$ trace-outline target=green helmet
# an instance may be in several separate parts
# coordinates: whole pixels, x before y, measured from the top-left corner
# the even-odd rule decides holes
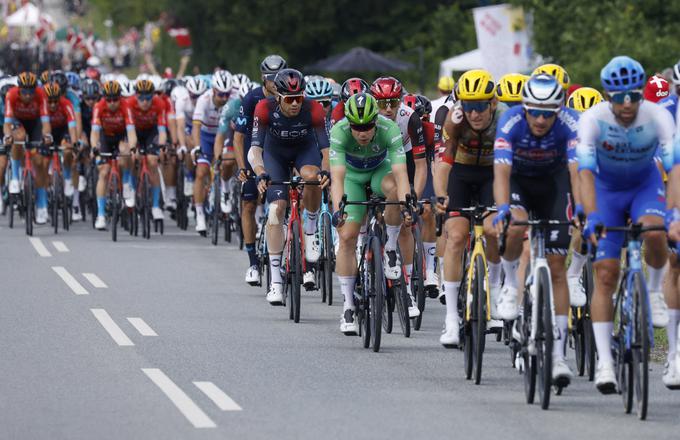
[[[350,124],[361,125],[368,124],[374,122],[379,113],[376,99],[371,95],[367,93],[359,93],[351,96],[345,103],[344,107],[345,115]]]

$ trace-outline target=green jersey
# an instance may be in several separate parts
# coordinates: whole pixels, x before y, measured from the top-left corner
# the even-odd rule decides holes
[[[333,126],[330,133],[330,151],[329,156],[331,166],[344,165],[351,170],[360,171],[370,171],[377,168],[387,159],[391,165],[406,163],[406,159],[401,132],[397,124],[386,117],[378,116],[375,135],[369,144],[364,146],[358,144],[352,135],[348,120],[344,118]]]

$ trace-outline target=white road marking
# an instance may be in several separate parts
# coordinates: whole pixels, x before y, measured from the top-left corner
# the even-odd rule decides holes
[[[109,314],[103,309],[90,309],[95,317],[113,339],[119,346],[134,346],[134,344],[117,324],[113,320]]]
[[[96,274],[92,273],[82,273],[83,276],[96,288],[106,288],[108,287]]]
[[[39,256],[44,257],[51,257],[52,255],[49,251],[45,246],[40,238],[36,237],[29,237],[29,240],[32,245],[39,255]]]
[[[156,332],[141,318],[137,317],[128,317],[127,319],[135,328],[142,336],[158,336]]]
[[[86,295],[90,293],[63,267],[59,266],[53,266],[52,268],[54,272],[58,274],[63,281],[67,284],[76,295]]]
[[[159,369],[152,368],[142,368],[142,371],[153,381],[195,428],[214,428],[217,426],[185,392],[180,388],[167,376]]]
[[[69,250],[65,243],[61,241],[52,241],[52,243],[56,250],[61,253],[69,252]]]
[[[239,405],[218,387],[214,383],[210,382],[194,381],[193,384],[206,394],[216,405],[221,411],[241,411],[242,409]]]

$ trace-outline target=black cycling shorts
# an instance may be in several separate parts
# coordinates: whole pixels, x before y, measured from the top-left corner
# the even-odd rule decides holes
[[[70,142],[70,137],[69,133],[68,126],[64,126],[60,127],[52,127],[52,132],[51,132],[53,139],[54,145],[60,146],[63,141]]]
[[[469,165],[454,164],[450,172],[447,191],[449,198],[448,210],[472,207],[475,201],[480,205],[488,207],[494,206],[493,189],[493,167],[485,167]]]
[[[158,144],[158,131],[156,127],[145,130],[136,130],[138,148],[150,155],[158,156],[160,152],[160,147]]]
[[[103,153],[109,153],[118,152],[119,146],[120,143],[127,140],[126,134],[124,133],[118,134],[111,136],[101,133],[100,142],[100,151]]]

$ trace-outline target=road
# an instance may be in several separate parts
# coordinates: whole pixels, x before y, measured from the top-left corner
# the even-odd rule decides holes
[[[648,422],[623,413],[620,396],[599,396],[592,383],[580,377],[559,397],[554,397],[549,412],[524,403],[522,378],[510,367],[507,348],[488,340],[482,384],[477,387],[463,378],[462,352],[443,349],[437,342],[445,310],[437,301],[429,301],[422,329],[407,340],[398,332],[385,336],[380,354],[363,349],[359,338],[343,336],[338,330],[341,305],[325,306],[316,293],[304,293],[301,323],[293,324],[284,308],[268,306],[261,289],[247,286],[242,282],[247,260],[240,250],[222,243],[217,247],[190,232],[182,232],[167,223],[165,236],[153,235],[149,241],[125,236],[113,244],[108,233],[94,232],[88,224],[74,224],[72,230],[55,236],[47,227],[36,227],[34,240],[26,238],[21,224],[11,230],[2,216],[0,234],[3,299],[0,309],[0,373],[0,439],[33,439],[377,439],[452,438],[458,434],[480,440],[506,438],[677,438],[680,427],[680,393],[668,391],[661,384],[662,365],[654,364],[651,373],[652,391]]]

